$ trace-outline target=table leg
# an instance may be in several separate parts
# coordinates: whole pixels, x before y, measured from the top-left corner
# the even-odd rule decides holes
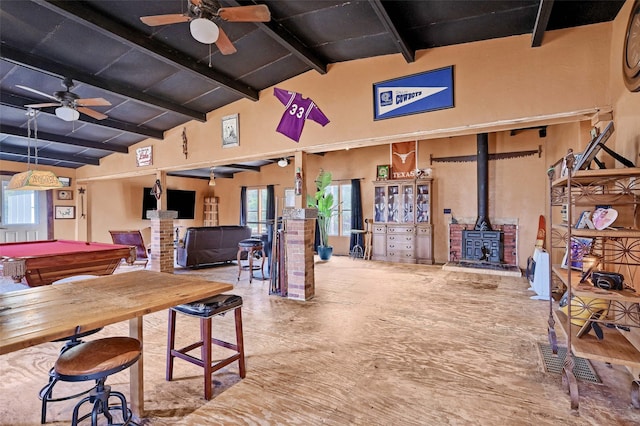
[[[138,419],[142,419],[144,415],[144,386],[143,363],[144,355],[143,334],[143,317],[141,316],[129,319],[129,331],[130,337],[138,339],[143,347],[142,353],[138,361],[129,368],[130,372],[130,406],[133,416]]]

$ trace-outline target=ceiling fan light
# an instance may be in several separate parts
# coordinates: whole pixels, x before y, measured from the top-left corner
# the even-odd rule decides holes
[[[78,111],[74,109],[67,106],[63,106],[56,108],[55,112],[56,116],[63,120],[68,121],[74,121],[78,120],[80,115]]]
[[[195,18],[190,23],[190,30],[193,38],[200,42],[204,44],[210,44],[214,43],[218,40],[219,34],[219,29],[217,25],[209,19],[201,18]]]
[[[288,159],[284,158],[283,158],[279,160],[278,161],[277,163],[279,167],[286,167],[289,163]]]

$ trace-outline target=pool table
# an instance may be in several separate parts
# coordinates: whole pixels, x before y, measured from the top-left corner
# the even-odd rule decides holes
[[[0,244],[0,259],[4,276],[11,276],[16,282],[20,282],[24,277],[30,287],[46,285],[63,278],[76,275],[111,275],[124,258],[129,264],[136,260],[136,246],[119,245],[93,242],[87,242],[67,240],[42,240],[40,241],[5,243]]]

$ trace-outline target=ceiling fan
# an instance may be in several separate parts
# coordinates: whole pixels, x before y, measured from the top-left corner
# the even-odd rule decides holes
[[[140,18],[142,22],[149,26],[156,26],[186,22],[190,22],[191,35],[198,41],[205,44],[215,43],[223,55],[233,54],[237,51],[221,27],[215,24],[214,20],[220,20],[230,22],[268,22],[271,18],[269,8],[265,5],[254,5],[230,7],[222,7],[217,0],[187,0],[187,11],[182,14],[173,14],[146,16]]]
[[[66,87],[66,91],[58,91],[54,92],[53,96],[29,87],[20,85],[15,86],[55,101],[46,103],[24,105],[27,107],[34,108],[38,108],[58,106],[55,111],[56,116],[66,121],[73,121],[78,120],[80,112],[85,114],[97,120],[102,120],[108,118],[108,116],[92,109],[87,106],[108,106],[112,104],[103,98],[81,98],[70,90],[74,85],[72,79],[68,78],[63,78],[62,85]]]

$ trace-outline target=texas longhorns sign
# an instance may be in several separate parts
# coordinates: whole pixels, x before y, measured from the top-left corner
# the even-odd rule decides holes
[[[415,171],[417,167],[417,141],[412,141],[410,142],[391,143],[391,161],[392,165],[391,176],[392,179],[410,179],[415,177]]]

